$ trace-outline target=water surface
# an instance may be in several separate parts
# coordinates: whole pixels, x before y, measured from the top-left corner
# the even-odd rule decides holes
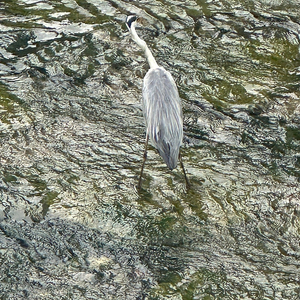
[[[16,0],[1,2],[0,7],[0,222],[0,281],[1,299],[294,299],[300,298],[299,278],[300,154],[300,56],[299,52],[300,14],[298,1],[157,1],[147,2],[86,0],[82,1],[68,0],[58,1]],[[143,53],[131,40],[124,23],[126,16],[134,13],[143,17],[137,33],[147,42],[159,64],[171,72],[178,86],[183,105],[185,137],[181,153],[193,188],[187,191],[180,168],[170,172],[153,148],[149,149],[141,193],[136,188],[144,150],[145,130],[140,101],[143,78],[148,69]]]

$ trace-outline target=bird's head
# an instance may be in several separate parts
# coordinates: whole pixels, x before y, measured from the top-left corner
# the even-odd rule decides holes
[[[131,15],[127,17],[126,20],[126,25],[128,29],[129,31],[133,23],[137,21],[138,17],[135,15]]]

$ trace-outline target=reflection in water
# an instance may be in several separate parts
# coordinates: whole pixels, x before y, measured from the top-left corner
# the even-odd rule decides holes
[[[299,10],[297,1],[247,1],[240,3],[220,1],[159,2],[150,4],[116,1],[4,1],[0,7],[0,138],[0,192],[1,292],[9,298],[52,299],[237,299],[296,299],[299,295],[299,166],[300,135],[299,74]],[[135,188],[141,164],[144,145],[144,126],[140,104],[142,80],[148,68],[142,52],[132,43],[124,25],[125,15],[137,13],[144,18],[138,33],[147,41],[159,63],[170,70],[176,81],[183,101],[185,139],[183,158],[194,188],[186,194],[181,170],[168,171],[154,149],[149,150],[143,192],[139,195]]]

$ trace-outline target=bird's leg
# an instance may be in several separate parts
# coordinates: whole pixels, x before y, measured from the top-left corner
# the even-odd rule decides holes
[[[184,175],[186,183],[186,188],[189,189],[190,187],[191,186],[186,174],[186,173],[183,163],[180,151],[179,154],[179,158],[182,170],[183,170]]]
[[[147,134],[145,145],[145,148],[143,158],[143,162],[140,174],[138,185],[138,189],[142,188],[141,187],[142,176],[144,167],[147,157],[147,150],[149,138],[149,135]]]

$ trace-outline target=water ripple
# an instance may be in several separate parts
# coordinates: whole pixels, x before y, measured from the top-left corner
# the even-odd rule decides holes
[[[50,299],[72,298],[81,299],[136,299],[140,298],[179,299],[217,298],[224,299],[293,299],[299,295],[299,186],[300,113],[299,96],[299,10],[297,1],[197,1],[157,1],[153,3],[111,0],[63,1],[22,1],[5,1],[0,9],[0,139],[0,192],[1,292],[12,298],[26,298],[39,299],[48,293]],[[148,69],[143,53],[131,40],[124,25],[126,15],[136,13],[142,17],[137,31],[148,43],[159,63],[172,73],[177,83],[183,103],[185,136],[182,155],[192,186],[190,191],[185,190],[183,175],[180,168],[169,172],[153,147],[149,149],[141,193],[136,190],[144,148],[145,129],[140,103],[143,78]]]

